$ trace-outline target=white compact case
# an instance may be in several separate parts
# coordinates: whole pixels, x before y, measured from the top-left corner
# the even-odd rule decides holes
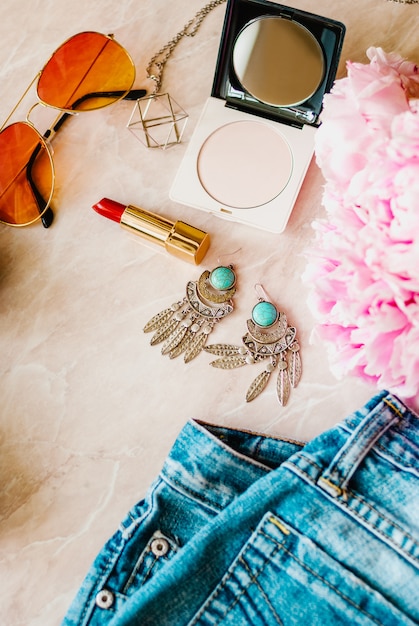
[[[318,124],[324,95],[331,87],[335,78],[345,31],[344,25],[339,22],[264,0],[228,0],[212,90],[186,151],[169,195],[174,201],[219,215],[224,218],[276,233],[284,230],[313,155],[315,134]]]

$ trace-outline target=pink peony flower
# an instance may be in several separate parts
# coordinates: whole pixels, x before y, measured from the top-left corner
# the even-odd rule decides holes
[[[395,54],[386,54],[381,48],[370,48],[367,52],[370,64],[347,63],[348,76],[336,82],[330,94],[325,95],[322,122],[316,136],[316,158],[325,178],[323,203],[327,217],[314,223],[314,239],[307,253],[308,262],[303,278],[309,289],[309,305],[316,319],[315,336],[326,344],[333,371],[340,376],[350,374],[359,376],[383,389],[388,389],[405,398],[418,397],[419,387],[419,101],[419,74],[416,66]]]

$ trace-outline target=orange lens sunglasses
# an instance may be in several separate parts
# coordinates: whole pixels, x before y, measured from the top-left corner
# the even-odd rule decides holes
[[[50,204],[53,195],[55,174],[51,151],[48,143],[66,119],[77,112],[94,110],[107,106],[121,99],[137,100],[145,95],[145,90],[131,90],[135,79],[135,66],[129,54],[112,36],[94,32],[82,32],[65,41],[52,55],[44,67],[33,80],[0,129],[0,222],[14,226],[24,226],[41,219],[44,226],[48,227],[52,223],[53,215]],[[37,105],[32,106],[25,121],[20,121],[6,125],[31,87],[37,81],[37,96],[40,104],[58,109],[60,113],[51,128],[41,135],[29,119],[30,111]]]

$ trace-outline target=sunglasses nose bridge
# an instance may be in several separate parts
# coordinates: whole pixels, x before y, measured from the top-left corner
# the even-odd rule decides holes
[[[38,101],[34,103],[33,103],[28,110],[25,118],[28,123],[35,126],[34,122],[31,119],[31,115],[34,110],[41,106],[45,106],[44,104]]]
[[[58,115],[52,120],[51,114],[42,119],[41,120],[42,112],[55,111],[55,115],[58,109],[38,100],[37,102],[33,103],[27,112],[26,117],[26,122],[30,125],[37,129],[44,139],[49,145],[52,150],[50,143],[60,126],[61,126],[60,121],[62,118],[66,118],[70,116],[78,116],[78,111],[64,111],[60,109]],[[41,112],[39,119],[35,120],[31,119],[31,114],[38,108]],[[42,127],[48,130],[40,132],[40,128]]]

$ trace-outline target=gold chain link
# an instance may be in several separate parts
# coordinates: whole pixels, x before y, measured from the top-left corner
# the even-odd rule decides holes
[[[206,16],[216,7],[226,2],[226,0],[212,0],[197,12],[195,16],[185,24],[183,28],[150,59],[146,69],[147,77],[155,81],[155,94],[159,91],[161,86],[164,68],[166,63],[172,54],[179,42],[185,37],[194,37]]]

